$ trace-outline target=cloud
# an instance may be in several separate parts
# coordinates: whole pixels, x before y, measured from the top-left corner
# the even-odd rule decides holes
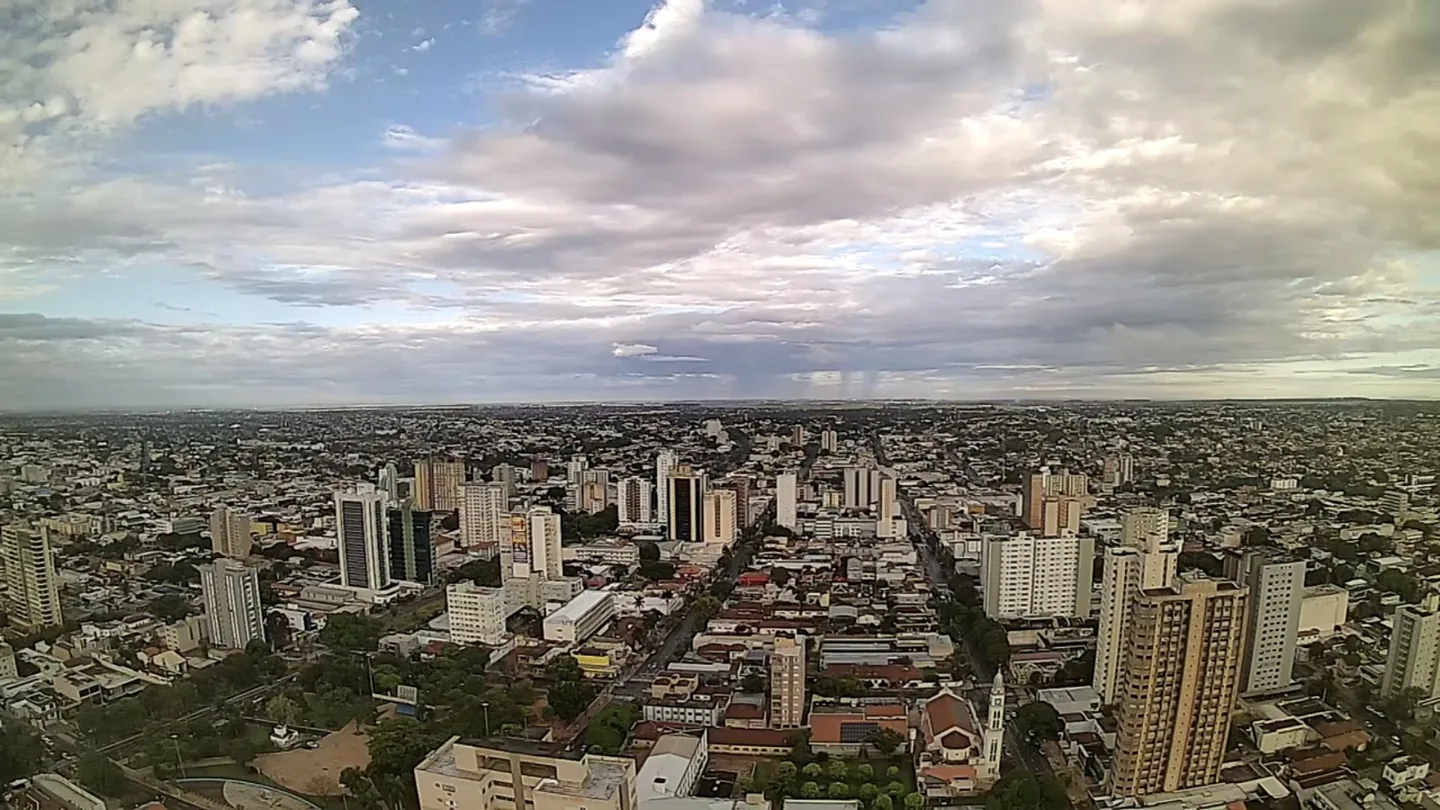
[[[505,120],[438,138],[395,124],[380,139],[404,160],[344,177],[327,168],[266,176],[254,166],[186,166],[171,176],[60,179],[43,195],[0,200],[0,262],[23,289],[96,266],[146,262],[184,268],[230,291],[361,324],[344,329],[214,326],[247,353],[224,354],[213,381],[281,401],[304,396],[458,401],[500,388],[537,397],[794,396],[1179,396],[1425,393],[1440,359],[1440,96],[1439,17],[1406,0],[1196,0],[1118,4],[1101,0],[934,0],[869,31],[824,32],[795,17],[728,14],[697,0],[662,3],[599,66],[519,77],[494,99]],[[185,368],[213,346],[200,336],[130,323],[131,334],[89,337],[146,371],[140,393],[167,390],[162,369]],[[252,95],[320,86],[342,51],[347,22],[335,25],[336,56],[313,71],[297,58],[295,37],[276,34],[263,58],[290,77]],[[34,399],[59,388],[36,364],[62,363],[36,334],[80,325],[34,325],[8,369]],[[67,91],[23,114],[101,127],[97,105]],[[213,87],[209,102],[128,102],[134,116],[252,97]],[[323,26],[349,6],[286,5]],[[398,323],[397,309],[445,322],[432,328]],[[224,398],[206,388],[175,392],[180,399]],[[314,392],[300,381],[318,373],[330,388]]]
[[[433,37],[431,37],[421,41],[412,47],[411,50],[418,52],[424,52],[429,50],[433,46],[435,41]]]

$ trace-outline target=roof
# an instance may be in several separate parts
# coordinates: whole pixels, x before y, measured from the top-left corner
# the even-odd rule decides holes
[[[724,714],[725,719],[747,720],[762,719],[765,717],[765,711],[763,707],[752,704],[731,701]]]
[[[924,710],[931,733],[938,737],[951,728],[960,728],[972,733],[977,730],[974,719],[967,705],[946,688],[925,702]]]
[[[610,591],[584,590],[559,609],[545,617],[545,622],[556,621],[563,621],[578,622],[592,610],[601,604],[614,598]]]
[[[711,745],[732,745],[766,747],[786,747],[791,746],[798,735],[798,730],[772,729],[756,729],[721,727],[714,727],[707,730]]]
[[[959,764],[941,764],[920,769],[919,775],[923,778],[932,778],[947,782],[963,779],[973,780],[977,774],[974,766]]]
[[[685,774],[689,770],[691,762],[699,748],[700,742],[698,738],[680,734],[666,734],[659,739],[636,776],[636,789],[638,798],[643,802],[648,799],[673,796],[681,789]]]

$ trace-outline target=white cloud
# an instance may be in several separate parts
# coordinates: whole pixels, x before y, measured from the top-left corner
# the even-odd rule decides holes
[[[643,344],[614,344],[611,354],[615,357],[622,358],[637,357],[654,354],[658,351],[657,347]]]

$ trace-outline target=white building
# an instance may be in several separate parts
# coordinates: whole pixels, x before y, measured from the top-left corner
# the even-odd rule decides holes
[[[570,644],[579,644],[589,639],[615,616],[615,607],[612,594],[607,591],[587,590],[582,592],[558,610],[545,617],[543,624],[543,635],[546,640]]]
[[[618,520],[621,525],[631,525],[650,524],[652,520],[652,509],[653,485],[648,481],[637,476],[619,480],[617,487],[617,502]]]
[[[1298,644],[1307,644],[1317,640],[1329,639],[1339,633],[1341,627],[1348,621],[1348,592],[1343,588],[1330,584],[1307,587],[1302,598],[1298,632],[1299,636]]]
[[[448,585],[446,592],[446,601],[452,642],[463,644],[481,644],[492,647],[500,646],[504,641],[507,613],[504,589],[480,587],[469,581]]]
[[[243,559],[250,555],[252,543],[250,516],[222,506],[212,512],[209,521],[212,551],[227,557]]]
[[[655,470],[655,480],[654,485],[657,498],[657,514],[663,519],[669,516],[669,480],[671,471],[677,464],[677,456],[672,450],[662,450],[657,454]]]
[[[1028,535],[1009,537],[988,537],[981,548],[982,588],[985,614],[994,619],[1050,616],[1087,618],[1091,612],[1091,600],[1094,540],[1088,537],[1039,538]]]
[[[737,539],[737,509],[736,494],[733,490],[716,489],[704,496],[707,502],[702,512],[704,521],[703,542],[710,545],[729,546]]]
[[[1381,685],[1381,696],[1391,697],[1413,688],[1422,690],[1426,699],[1440,695],[1440,611],[1440,598],[1433,594],[1427,596],[1422,605],[1405,605],[1395,609],[1393,630],[1390,634],[1386,668]]]
[[[784,527],[793,531],[798,527],[797,514],[797,475],[793,472],[787,472],[776,475],[776,524]]]
[[[650,751],[636,778],[636,795],[641,810],[645,810],[658,800],[683,798],[691,795],[708,762],[707,732],[701,731],[698,736],[671,734],[661,736]]]
[[[1138,545],[1113,546],[1106,549],[1101,583],[1094,688],[1106,704],[1117,702],[1122,662],[1128,651],[1126,646],[1135,597],[1141,590],[1166,587],[1175,578],[1178,556],[1178,544],[1169,541],[1168,532],[1139,532],[1132,529],[1122,529],[1122,536],[1130,536]]]
[[[210,564],[198,566],[210,642],[216,647],[242,650],[252,641],[265,641],[265,623],[257,570],[231,559],[219,559]]]
[[[370,485],[361,485],[354,492],[335,492],[337,542],[342,587],[381,590],[390,585],[389,546],[387,542],[386,507],[386,495]]]
[[[864,467],[848,467],[843,472],[844,490],[844,507],[852,509],[871,509],[879,497],[881,475],[878,469]]]
[[[1245,652],[1242,659],[1245,667],[1240,687],[1244,693],[1264,693],[1286,688],[1291,685],[1306,570],[1306,562],[1270,557],[1261,553],[1251,553],[1244,556],[1242,575],[1250,593]]]
[[[460,486],[460,505],[459,514],[462,545],[468,549],[478,550],[485,558],[493,558],[499,549],[503,532],[508,531],[509,515],[509,501],[506,487],[503,483],[483,482],[466,482]]]

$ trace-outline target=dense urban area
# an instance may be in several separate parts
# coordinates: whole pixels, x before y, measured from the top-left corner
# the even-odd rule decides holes
[[[924,807],[1394,810],[1440,804],[1440,565],[1430,557],[1440,538],[1440,406],[1336,400],[1328,403],[788,404],[531,407],[10,416],[0,421],[0,560],[6,642],[0,645],[0,773],[8,805],[26,810],[521,810],[919,810]]]

